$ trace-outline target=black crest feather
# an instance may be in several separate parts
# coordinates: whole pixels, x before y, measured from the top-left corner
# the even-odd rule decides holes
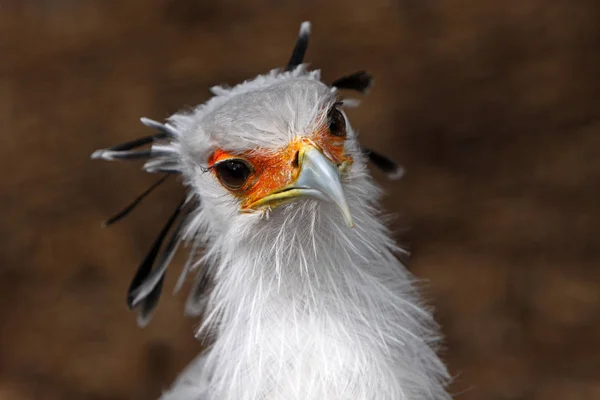
[[[290,59],[285,69],[287,71],[293,70],[296,67],[303,63],[304,58],[308,45],[311,27],[310,22],[303,22],[300,28],[297,40]]]
[[[177,137],[179,134],[176,129],[169,125],[160,123],[160,122],[144,117],[140,118],[140,120],[144,125],[150,128],[158,130],[162,134],[169,137]]]
[[[181,211],[185,203],[185,200],[180,203],[172,214],[154,242],[146,256],[139,266],[136,272],[128,290],[127,301],[127,305],[132,308],[146,300],[156,294],[158,284],[153,284],[149,293],[144,296],[139,296],[138,290],[145,284],[147,284],[149,279],[154,277],[152,268],[163,242],[171,227],[174,223]],[[161,259],[169,261],[172,256],[172,253],[178,240],[180,224],[173,234],[170,243]],[[164,274],[158,279],[158,283],[163,279]]]
[[[388,157],[383,155],[368,148],[364,147],[362,149],[364,153],[368,156],[370,162],[371,162],[378,168],[387,175],[389,179],[395,180],[401,178],[404,173],[404,169],[395,162]]]
[[[162,290],[164,282],[164,274],[151,292],[140,303],[138,313],[137,322],[139,327],[145,327],[149,323],[158,304]]]
[[[143,192],[139,195],[130,203],[126,207],[103,222],[103,226],[106,227],[120,220],[126,216],[146,197],[155,189],[163,183],[171,175],[165,175],[153,184]]]
[[[161,133],[136,139],[125,143],[114,146],[108,149],[114,151],[124,151],[131,150],[135,148],[140,147],[147,144],[153,143],[154,141],[166,138],[167,136],[166,134],[161,132]]]
[[[372,86],[374,82],[373,76],[365,71],[359,71],[357,72],[340,78],[336,80],[332,83],[332,86],[341,89],[345,89],[354,90],[362,93],[366,93]]]

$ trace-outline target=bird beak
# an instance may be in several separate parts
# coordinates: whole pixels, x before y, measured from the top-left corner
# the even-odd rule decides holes
[[[313,146],[308,144],[303,146],[299,149],[298,158],[298,173],[294,182],[263,197],[249,206],[252,208],[257,208],[263,206],[275,207],[284,204],[299,200],[306,197],[317,199],[334,203],[339,209],[348,227],[352,228],[354,224],[353,220],[342,186],[340,179],[340,170],[348,166],[343,163],[340,169],[332,162],[319,150]]]

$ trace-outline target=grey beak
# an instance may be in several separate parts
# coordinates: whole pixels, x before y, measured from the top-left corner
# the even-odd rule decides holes
[[[348,227],[354,227],[353,219],[341,184],[339,172],[337,166],[324,156],[319,150],[312,146],[306,146],[300,152],[298,159],[298,163],[300,167],[300,172],[294,184],[294,188],[301,189],[304,195],[326,201],[332,202],[337,205]]]

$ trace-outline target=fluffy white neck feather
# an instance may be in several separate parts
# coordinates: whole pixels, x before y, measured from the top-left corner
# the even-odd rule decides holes
[[[212,331],[216,339],[206,353],[196,360],[164,399],[284,399],[289,400],[450,399],[444,389],[448,376],[445,368],[435,353],[438,338],[437,329],[429,311],[421,307],[411,276],[392,253],[397,250],[374,205],[379,192],[358,162],[352,174],[354,180],[345,183],[346,193],[357,227],[348,229],[336,207],[314,201],[291,204],[284,212],[270,214],[268,221],[257,230],[236,226],[213,235],[205,259],[211,265],[215,285],[209,299],[204,322],[199,331]],[[197,226],[211,217],[200,211],[195,220]]]

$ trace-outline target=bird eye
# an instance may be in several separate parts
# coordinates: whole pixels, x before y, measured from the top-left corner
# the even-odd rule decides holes
[[[330,134],[340,137],[346,137],[346,123],[344,117],[340,111],[334,106],[329,110],[328,115],[328,127]]]
[[[223,185],[232,190],[240,189],[247,181],[251,173],[251,168],[244,160],[238,159],[232,159],[223,161],[215,165],[215,169],[219,179]]]

